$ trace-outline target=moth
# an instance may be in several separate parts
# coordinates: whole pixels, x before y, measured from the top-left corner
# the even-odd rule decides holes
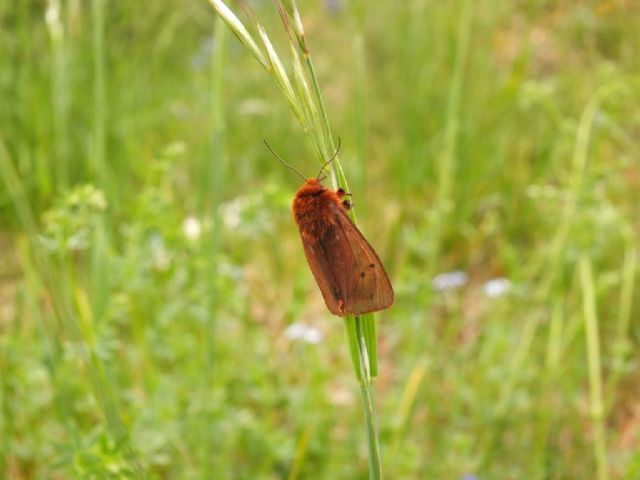
[[[297,191],[292,203],[292,212],[299,231],[304,251],[310,268],[330,312],[338,316],[359,315],[389,308],[394,303],[394,293],[391,283],[378,255],[347,214],[351,207],[350,194],[340,187],[334,191],[322,185],[320,176],[325,167],[333,161],[339,150],[339,146],[332,158],[325,163],[317,177],[305,179],[296,169],[282,160],[267,144],[272,153],[285,165],[300,175],[305,182]]]

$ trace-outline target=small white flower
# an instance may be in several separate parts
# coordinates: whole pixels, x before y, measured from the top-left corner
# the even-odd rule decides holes
[[[238,227],[241,223],[242,218],[241,218],[244,207],[244,202],[241,201],[241,199],[236,199],[221,205],[220,209],[222,220],[226,227],[230,229],[234,229]]]
[[[311,344],[318,344],[323,341],[324,335],[320,330],[314,327],[300,323],[293,323],[284,331],[284,335],[289,339],[293,341],[299,340]]]
[[[312,327],[307,330],[305,337],[304,335],[304,339],[307,343],[316,345],[317,344],[321,343],[324,338],[324,334],[318,329]]]
[[[292,340],[296,340],[301,338],[304,334],[306,327],[305,325],[298,323],[293,323],[287,327],[284,333],[286,337]]]
[[[188,216],[183,223],[183,230],[184,234],[188,239],[193,240],[197,240],[201,236],[202,228],[201,223],[196,217],[192,216]]]
[[[461,287],[465,285],[468,280],[468,276],[465,272],[461,271],[452,271],[439,274],[434,277],[432,281],[432,287],[437,291],[442,291],[453,290]]]
[[[508,293],[511,288],[511,283],[508,279],[504,278],[497,278],[487,281],[483,286],[483,291],[486,296],[493,298],[499,297],[504,295]]]

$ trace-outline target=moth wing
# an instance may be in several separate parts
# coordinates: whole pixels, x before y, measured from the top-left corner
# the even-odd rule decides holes
[[[349,246],[350,258],[346,277],[345,312],[357,315],[385,309],[390,307],[394,301],[394,294],[392,286],[387,274],[376,252],[340,206],[335,204],[331,206],[335,210],[337,222],[344,235]]]
[[[357,315],[385,309],[393,305],[394,295],[391,284],[378,256],[341,207],[332,203],[330,207],[334,221],[323,236],[315,242],[303,242],[304,250],[313,274],[319,286],[328,308],[335,315],[342,316],[349,314]]]
[[[332,314],[340,316],[345,315],[344,308],[344,303],[341,303],[342,294],[336,276],[336,269],[334,264],[331,260],[330,253],[327,252],[321,242],[306,242],[303,240],[304,251],[312,273],[322,293],[326,305]]]

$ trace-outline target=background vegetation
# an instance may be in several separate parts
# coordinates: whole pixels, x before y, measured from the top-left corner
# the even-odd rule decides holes
[[[358,391],[340,319],[328,314],[305,262],[288,206],[300,180],[274,160],[262,143],[264,137],[288,160],[310,176],[318,170],[313,150],[270,79],[236,39],[215,29],[216,17],[207,1],[121,2],[63,0],[1,2],[0,6],[0,477],[11,479],[111,478],[368,478],[366,443]],[[305,2],[300,6],[334,130],[343,140],[342,160],[358,210],[359,223],[386,263],[398,296],[394,308],[378,315],[379,375],[376,385],[383,468],[388,479],[640,479],[640,378],[637,292],[640,166],[640,55],[640,12],[635,2],[621,0],[582,2],[522,1],[411,2]],[[287,45],[278,15],[271,2],[252,3],[279,49]]]

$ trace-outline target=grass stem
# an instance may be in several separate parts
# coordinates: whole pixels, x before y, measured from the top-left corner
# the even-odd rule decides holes
[[[360,386],[367,437],[367,441],[369,456],[369,475],[371,480],[378,480],[382,479],[382,471],[380,451],[378,435],[375,402],[375,392],[372,378],[369,367],[369,357],[365,340],[364,327],[362,321],[359,317],[355,317],[355,322],[359,346],[358,350],[359,354],[359,363],[362,369],[360,382]]]
[[[590,257],[584,255],[580,258],[579,269],[585,327],[590,398],[590,411],[593,429],[593,448],[596,465],[596,479],[601,480],[609,480],[606,447],[604,408],[600,353],[600,344],[593,273]]]
[[[107,156],[106,147],[106,91],[105,68],[104,29],[104,0],[92,0],[93,58],[94,79],[93,90],[94,99],[92,159],[93,173],[96,177],[96,184],[106,193],[108,198],[112,197],[106,189],[106,160]]]
[[[455,53],[455,60],[448,100],[446,113],[445,136],[443,152],[438,161],[437,182],[438,187],[435,205],[433,211],[435,215],[432,233],[432,246],[428,264],[431,269],[436,269],[441,247],[444,226],[451,207],[451,201],[453,193],[453,181],[456,163],[456,154],[460,121],[460,112],[463,89],[465,67],[467,59],[470,35],[472,14],[472,6],[470,0],[464,0],[458,26],[457,45]]]

